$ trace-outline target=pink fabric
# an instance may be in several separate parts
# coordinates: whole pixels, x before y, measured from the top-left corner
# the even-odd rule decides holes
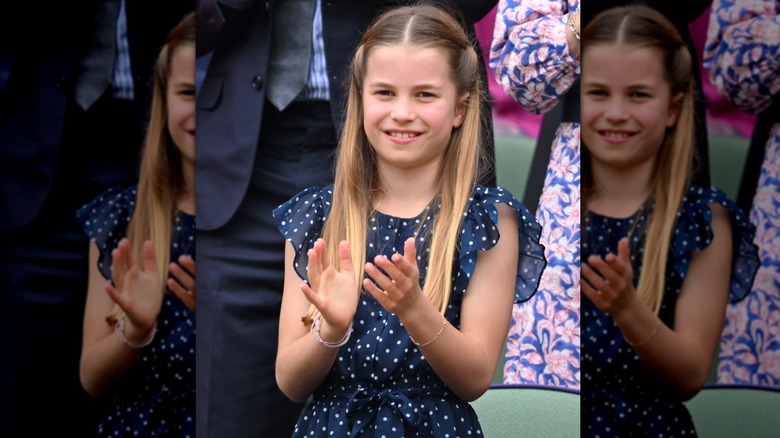
[[[707,115],[708,129],[711,135],[735,135],[750,138],[755,121],[755,116],[742,111],[716,89],[709,80],[708,74],[700,64],[703,81],[703,90],[705,98],[708,103]],[[705,12],[688,26],[698,55],[698,59],[703,59],[703,54],[711,8],[707,8]]]
[[[493,73],[487,64],[493,33],[497,8],[497,6],[481,20],[474,25],[482,50],[488,73],[489,93],[494,102],[493,114],[494,118],[494,128],[496,135],[513,136],[522,136],[537,138],[539,134],[542,119],[542,115],[535,115],[525,110],[506,93],[497,82]]]

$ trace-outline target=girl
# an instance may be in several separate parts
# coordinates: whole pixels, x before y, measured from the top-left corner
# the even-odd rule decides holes
[[[682,402],[696,394],[705,383],[723,323],[726,301],[742,299],[748,291],[756,268],[756,252],[751,240],[753,230],[740,210],[717,189],[690,186],[694,137],[692,66],[690,53],[672,24],[654,9],[643,6],[613,8],[598,15],[583,30],[583,107],[585,231],[583,244],[582,289],[588,299],[582,303],[583,325],[583,433],[589,436],[693,436],[696,430]]]
[[[534,161],[545,148],[551,150],[542,164],[547,170],[535,215],[543,227],[542,242],[547,250],[546,257],[549,263],[542,278],[540,289],[532,301],[522,306],[515,306],[508,340],[504,376],[504,382],[553,385],[579,389],[580,385],[580,271],[580,111],[578,82],[580,75],[580,0],[502,0],[499,5],[490,59],[499,83],[522,107],[534,113],[546,113]],[[547,143],[543,145],[549,123],[555,123]],[[530,180],[525,200],[537,185]]]
[[[194,103],[195,35],[194,14],[189,13],[171,32],[158,57],[155,69],[154,92],[138,186],[111,189],[79,210],[78,217],[91,241],[89,286],[85,314],[80,380],[89,394],[106,401],[107,411],[99,427],[98,436],[135,433],[139,436],[194,436],[194,377],[195,224],[194,171],[195,137]]]
[[[302,401],[314,397],[299,419],[293,436],[441,436],[445,433],[460,436],[481,433],[476,415],[467,402],[477,398],[490,386],[506,336],[513,302],[526,300],[533,294],[545,263],[542,246],[538,244],[540,228],[528,211],[506,191],[474,185],[479,169],[480,111],[479,58],[458,23],[447,13],[430,5],[397,8],[380,16],[364,35],[353,60],[347,114],[338,152],[335,186],[305,190],[273,212],[281,232],[289,239],[276,371],[278,385],[291,400]]]

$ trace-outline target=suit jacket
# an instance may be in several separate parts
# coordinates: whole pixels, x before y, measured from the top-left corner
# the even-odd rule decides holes
[[[90,16],[94,0],[78,2],[47,2],[42,6],[36,2],[12,2],[4,7],[0,27],[0,73],[5,79],[0,80],[0,229],[19,229],[36,217],[49,193],[60,156],[62,135],[72,103],[74,79],[78,73],[80,57],[84,52],[89,34]],[[149,0],[126,1],[127,27],[137,118],[127,123],[135,123],[141,130],[149,107],[151,92],[150,79],[154,62],[168,32],[188,12],[194,9],[193,0],[180,0],[160,2]],[[34,37],[15,34],[20,28],[36,33]]]
[[[257,1],[235,0],[229,2],[234,8],[215,4],[215,0],[201,0],[198,6],[198,20],[199,38],[197,47],[200,55],[213,50],[208,69],[197,97],[198,149],[196,180],[199,229],[209,230],[221,227],[234,215],[246,192],[252,172],[262,123],[270,45],[270,17],[276,0]],[[383,0],[322,1],[323,34],[333,123],[338,130],[341,125],[342,109],[346,107],[348,65],[362,33],[378,13],[392,6],[411,2]],[[466,22],[472,24],[482,18],[497,2],[493,0],[453,0],[449,2],[462,11]],[[473,37],[473,25],[468,27]]]

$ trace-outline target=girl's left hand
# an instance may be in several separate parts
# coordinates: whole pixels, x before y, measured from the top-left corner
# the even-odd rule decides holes
[[[195,312],[196,299],[195,260],[188,255],[183,255],[178,258],[178,263],[171,263],[169,266],[169,271],[174,278],[169,278],[167,282],[168,287],[191,311]]]
[[[416,258],[415,238],[408,238],[404,244],[404,256],[396,253],[389,259],[383,256],[378,256],[374,259],[374,263],[366,263],[365,268],[366,272],[374,281],[363,279],[363,286],[386,310],[400,317],[404,312],[414,307],[416,303],[423,295],[419,283],[419,270]],[[378,268],[382,269],[386,274],[382,273]]]
[[[631,301],[637,298],[636,290],[633,285],[633,271],[630,258],[629,238],[623,238],[618,243],[618,255],[610,253],[603,258],[593,255],[588,258],[587,263],[581,264],[581,272],[586,281],[581,282],[582,289],[590,300],[601,310],[609,314],[614,318],[623,310],[628,308]]]

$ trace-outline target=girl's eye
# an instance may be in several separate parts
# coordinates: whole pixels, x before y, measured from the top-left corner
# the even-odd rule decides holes
[[[427,92],[419,92],[418,95],[418,97],[426,99],[428,99],[436,97],[433,93]]]
[[[593,89],[595,90],[590,90],[585,93],[589,96],[598,97],[603,97],[607,96],[607,92],[603,90],[599,90]]]
[[[393,95],[392,91],[388,90],[378,90],[374,93],[377,95],[382,96],[391,96]]]
[[[631,92],[631,97],[637,99],[643,99],[648,98],[651,96],[648,93],[640,91],[636,91],[632,93]]]

